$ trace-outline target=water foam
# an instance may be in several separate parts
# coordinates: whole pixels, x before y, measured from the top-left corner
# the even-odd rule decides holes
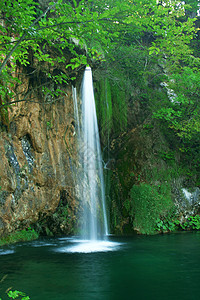
[[[5,255],[12,254],[16,251],[12,250],[0,250],[0,255]]]
[[[74,245],[69,245],[62,247],[58,248],[55,250],[56,252],[67,253],[91,253],[100,252],[117,251],[119,248],[121,244],[121,243],[114,242],[103,240],[93,240],[95,241],[89,240],[72,240],[73,244]]]

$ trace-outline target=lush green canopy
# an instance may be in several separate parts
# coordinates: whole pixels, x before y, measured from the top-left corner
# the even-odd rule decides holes
[[[48,65],[45,71],[48,78],[52,81],[61,84],[75,79],[76,71],[88,64],[99,64],[107,70],[107,79],[112,81],[113,86],[120,80],[120,88],[126,90],[138,97],[147,98],[154,117],[163,120],[179,137],[190,139],[198,133],[200,125],[199,118],[199,105],[198,101],[200,80],[198,46],[198,24],[197,19],[193,17],[198,7],[198,1],[187,0],[185,6],[179,1],[173,0],[165,1],[150,0],[134,1],[118,0],[96,1],[88,0],[72,1],[60,0],[44,5],[43,1],[25,0],[2,0],[0,4],[0,62],[1,105],[7,105],[17,100],[14,89],[15,84],[21,82],[15,76],[16,65],[30,66],[30,53],[38,64]],[[47,84],[43,91],[59,96],[62,91],[58,88],[52,92]],[[63,65],[67,72],[61,72],[53,75],[52,70],[59,65]],[[155,96],[155,86],[159,90],[161,82],[166,96],[159,97],[159,92]],[[52,49],[57,54],[52,56]],[[170,98],[170,91],[174,92]]]

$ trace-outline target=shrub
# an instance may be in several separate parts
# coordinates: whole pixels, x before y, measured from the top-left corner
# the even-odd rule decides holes
[[[125,206],[128,211],[130,216],[131,216],[133,228],[137,230],[143,234],[151,234],[155,233],[155,227],[158,219],[161,214],[165,214],[172,206],[172,201],[170,191],[166,190],[165,186],[154,186],[149,184],[141,183],[143,184],[133,186],[130,192],[130,199],[125,201]]]
[[[180,224],[180,227],[184,230],[199,230],[200,228],[200,215],[194,215],[196,216],[192,216],[188,217],[188,218],[184,223]]]
[[[10,244],[18,242],[27,241],[33,240],[38,238],[38,233],[33,229],[29,228],[19,231],[14,232],[5,237],[1,238],[0,241],[0,246],[7,244]]]

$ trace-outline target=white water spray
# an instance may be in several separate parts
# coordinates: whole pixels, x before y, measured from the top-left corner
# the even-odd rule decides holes
[[[96,240],[104,238],[108,233],[108,227],[105,203],[105,194],[101,155],[99,135],[96,112],[93,87],[92,72],[90,67],[86,67],[83,78],[81,94],[82,105],[81,112],[81,124],[78,130],[79,163],[81,170],[79,173],[79,198],[81,195],[83,206],[83,217],[81,230],[83,238],[91,240]],[[74,99],[75,103],[73,108],[77,107],[77,99]]]

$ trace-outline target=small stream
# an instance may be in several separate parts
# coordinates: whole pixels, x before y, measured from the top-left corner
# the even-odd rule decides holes
[[[91,299],[114,300],[134,299],[139,300],[147,299],[184,300],[197,300],[200,296],[200,232],[192,233],[179,233],[167,235],[146,236],[116,237],[112,236],[106,241],[97,245],[86,243],[76,238],[46,238],[31,242],[17,244],[0,248],[0,278],[7,275],[5,279],[0,285],[0,298],[7,299],[4,293],[6,289],[10,287],[25,292],[33,300],[87,300]]]

